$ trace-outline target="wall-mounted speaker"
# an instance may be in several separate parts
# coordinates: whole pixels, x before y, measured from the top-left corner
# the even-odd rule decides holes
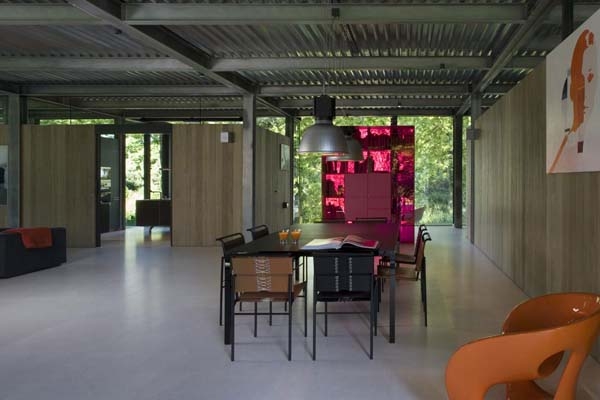
[[[469,140],[476,140],[480,138],[481,133],[481,129],[470,127],[468,127],[466,131],[466,139]]]

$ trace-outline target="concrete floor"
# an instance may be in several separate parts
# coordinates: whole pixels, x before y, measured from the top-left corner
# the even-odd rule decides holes
[[[526,296],[483,255],[464,240],[461,231],[446,227],[430,228],[433,241],[428,243],[429,327],[424,329],[417,284],[402,281],[398,288],[397,344],[387,344],[386,305],[384,301],[380,322],[380,336],[375,339],[374,361],[369,360],[367,318],[360,316],[332,316],[329,337],[318,336],[318,360],[311,361],[311,338],[305,339],[301,332],[301,303],[295,305],[293,361],[288,363],[286,356],[287,325],[284,317],[275,318],[273,327],[259,319],[259,338],[251,337],[252,317],[239,317],[236,321],[236,363],[229,362],[229,348],[223,345],[222,328],[218,326],[218,308],[219,248],[170,248],[168,234],[158,229],[150,235],[139,228],[105,236],[102,249],[69,249],[68,263],[60,267],[0,281],[0,399],[4,400],[209,399],[339,399],[445,399],[444,372],[448,358],[459,345],[479,337],[498,333],[505,315]],[[600,399],[600,365],[589,358],[580,377],[578,399]],[[502,387],[490,391],[489,399],[502,399]]]

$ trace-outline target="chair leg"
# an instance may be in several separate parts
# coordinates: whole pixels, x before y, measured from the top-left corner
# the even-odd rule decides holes
[[[300,274],[299,267],[300,269],[299,262],[299,258],[296,258],[295,261],[295,268],[296,266],[294,273],[295,280],[298,281],[300,280]]]
[[[374,324],[373,324],[375,317],[374,319],[375,307],[374,302],[375,298],[373,295],[373,287],[371,290],[370,307],[369,305],[370,317],[370,331],[369,335],[370,337],[369,358],[373,360],[373,344]]]
[[[257,302],[254,302],[254,337],[257,337]]]
[[[304,293],[304,337],[307,337],[307,294],[307,287],[305,284]]]
[[[313,350],[312,357],[313,361],[316,360],[316,335],[317,313],[317,307],[316,290],[313,290],[313,322],[312,326],[313,344]]]
[[[324,310],[325,308],[324,315],[324,336],[328,336],[328,303],[326,300],[324,303]]]
[[[287,312],[287,306],[288,306],[287,302],[284,302],[284,312]]]
[[[292,318],[293,314],[292,299],[292,294],[291,290],[292,286],[292,278],[290,274],[289,278],[288,287],[288,300],[290,304],[288,315],[288,361],[291,361],[292,357]]]
[[[379,308],[380,301],[379,292],[379,280],[376,280],[376,285],[374,293],[376,297],[373,301],[375,306],[375,308],[373,313],[374,325],[374,335],[377,336],[378,334],[378,324],[377,324]]]
[[[235,355],[235,333],[234,335],[235,329],[235,295],[233,291],[232,292],[231,306],[229,311],[231,316],[230,319],[231,323],[230,330],[231,352],[231,361],[234,361]]]
[[[269,325],[272,326],[272,303],[270,300],[269,305]]]
[[[424,256],[423,261],[423,263],[421,273],[421,279],[422,295],[423,307],[424,311],[425,327],[429,326],[428,325],[427,303],[427,295],[426,274],[426,260]]]
[[[219,313],[219,325],[222,326],[223,324],[223,304],[224,288],[225,290],[224,283],[224,261],[222,257],[221,261],[220,280],[220,292]]]

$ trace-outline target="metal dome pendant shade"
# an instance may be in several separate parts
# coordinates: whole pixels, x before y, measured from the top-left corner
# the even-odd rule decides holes
[[[362,146],[356,139],[351,136],[346,136],[345,138],[347,145],[348,150],[348,154],[342,155],[333,155],[327,157],[326,161],[363,161],[364,159]]]
[[[335,99],[326,95],[322,95],[314,99],[314,111],[316,123],[305,130],[298,149],[298,153],[309,153],[314,152],[328,154],[343,155],[348,153],[348,146],[342,129],[333,125],[332,121],[335,116]]]

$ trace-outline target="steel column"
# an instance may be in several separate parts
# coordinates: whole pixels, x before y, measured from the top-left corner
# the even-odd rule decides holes
[[[243,170],[242,175],[242,187],[243,191],[242,200],[242,214],[243,228],[248,228],[255,225],[255,153],[256,127],[256,95],[252,94],[243,95],[243,135],[242,142],[243,146],[242,157],[243,157],[242,166]]]
[[[144,193],[144,199],[150,199],[151,179],[151,164],[150,160],[151,156],[151,137],[149,133],[145,133],[143,137],[144,156],[143,157],[143,171]]]
[[[475,239],[475,209],[476,205],[475,186],[475,140],[468,140],[467,150],[469,155],[468,165],[469,175],[469,190],[468,194],[469,216],[469,228],[468,237],[471,243],[474,243]],[[481,114],[481,92],[474,92],[471,96],[471,127],[475,128],[477,125],[477,120]]]
[[[287,116],[285,122],[285,133],[288,138],[290,138],[290,173],[289,186],[290,190],[289,203],[289,212],[290,216],[289,221],[289,225],[293,224],[294,220],[294,178],[296,173],[295,168],[295,138],[296,118]]]
[[[562,28],[562,40],[566,39],[574,30],[574,0],[562,0],[562,18],[561,22]]]
[[[7,222],[9,227],[16,227],[20,226],[20,184],[21,186],[20,175],[21,133],[21,103],[20,96],[16,94],[8,94],[7,117],[9,134],[8,141],[8,170],[6,175],[7,191]]]
[[[463,219],[462,216],[463,201],[462,196],[463,180],[462,171],[463,149],[463,142],[462,138],[463,128],[463,120],[461,115],[457,115],[453,117],[453,220],[455,228],[462,228]]]

